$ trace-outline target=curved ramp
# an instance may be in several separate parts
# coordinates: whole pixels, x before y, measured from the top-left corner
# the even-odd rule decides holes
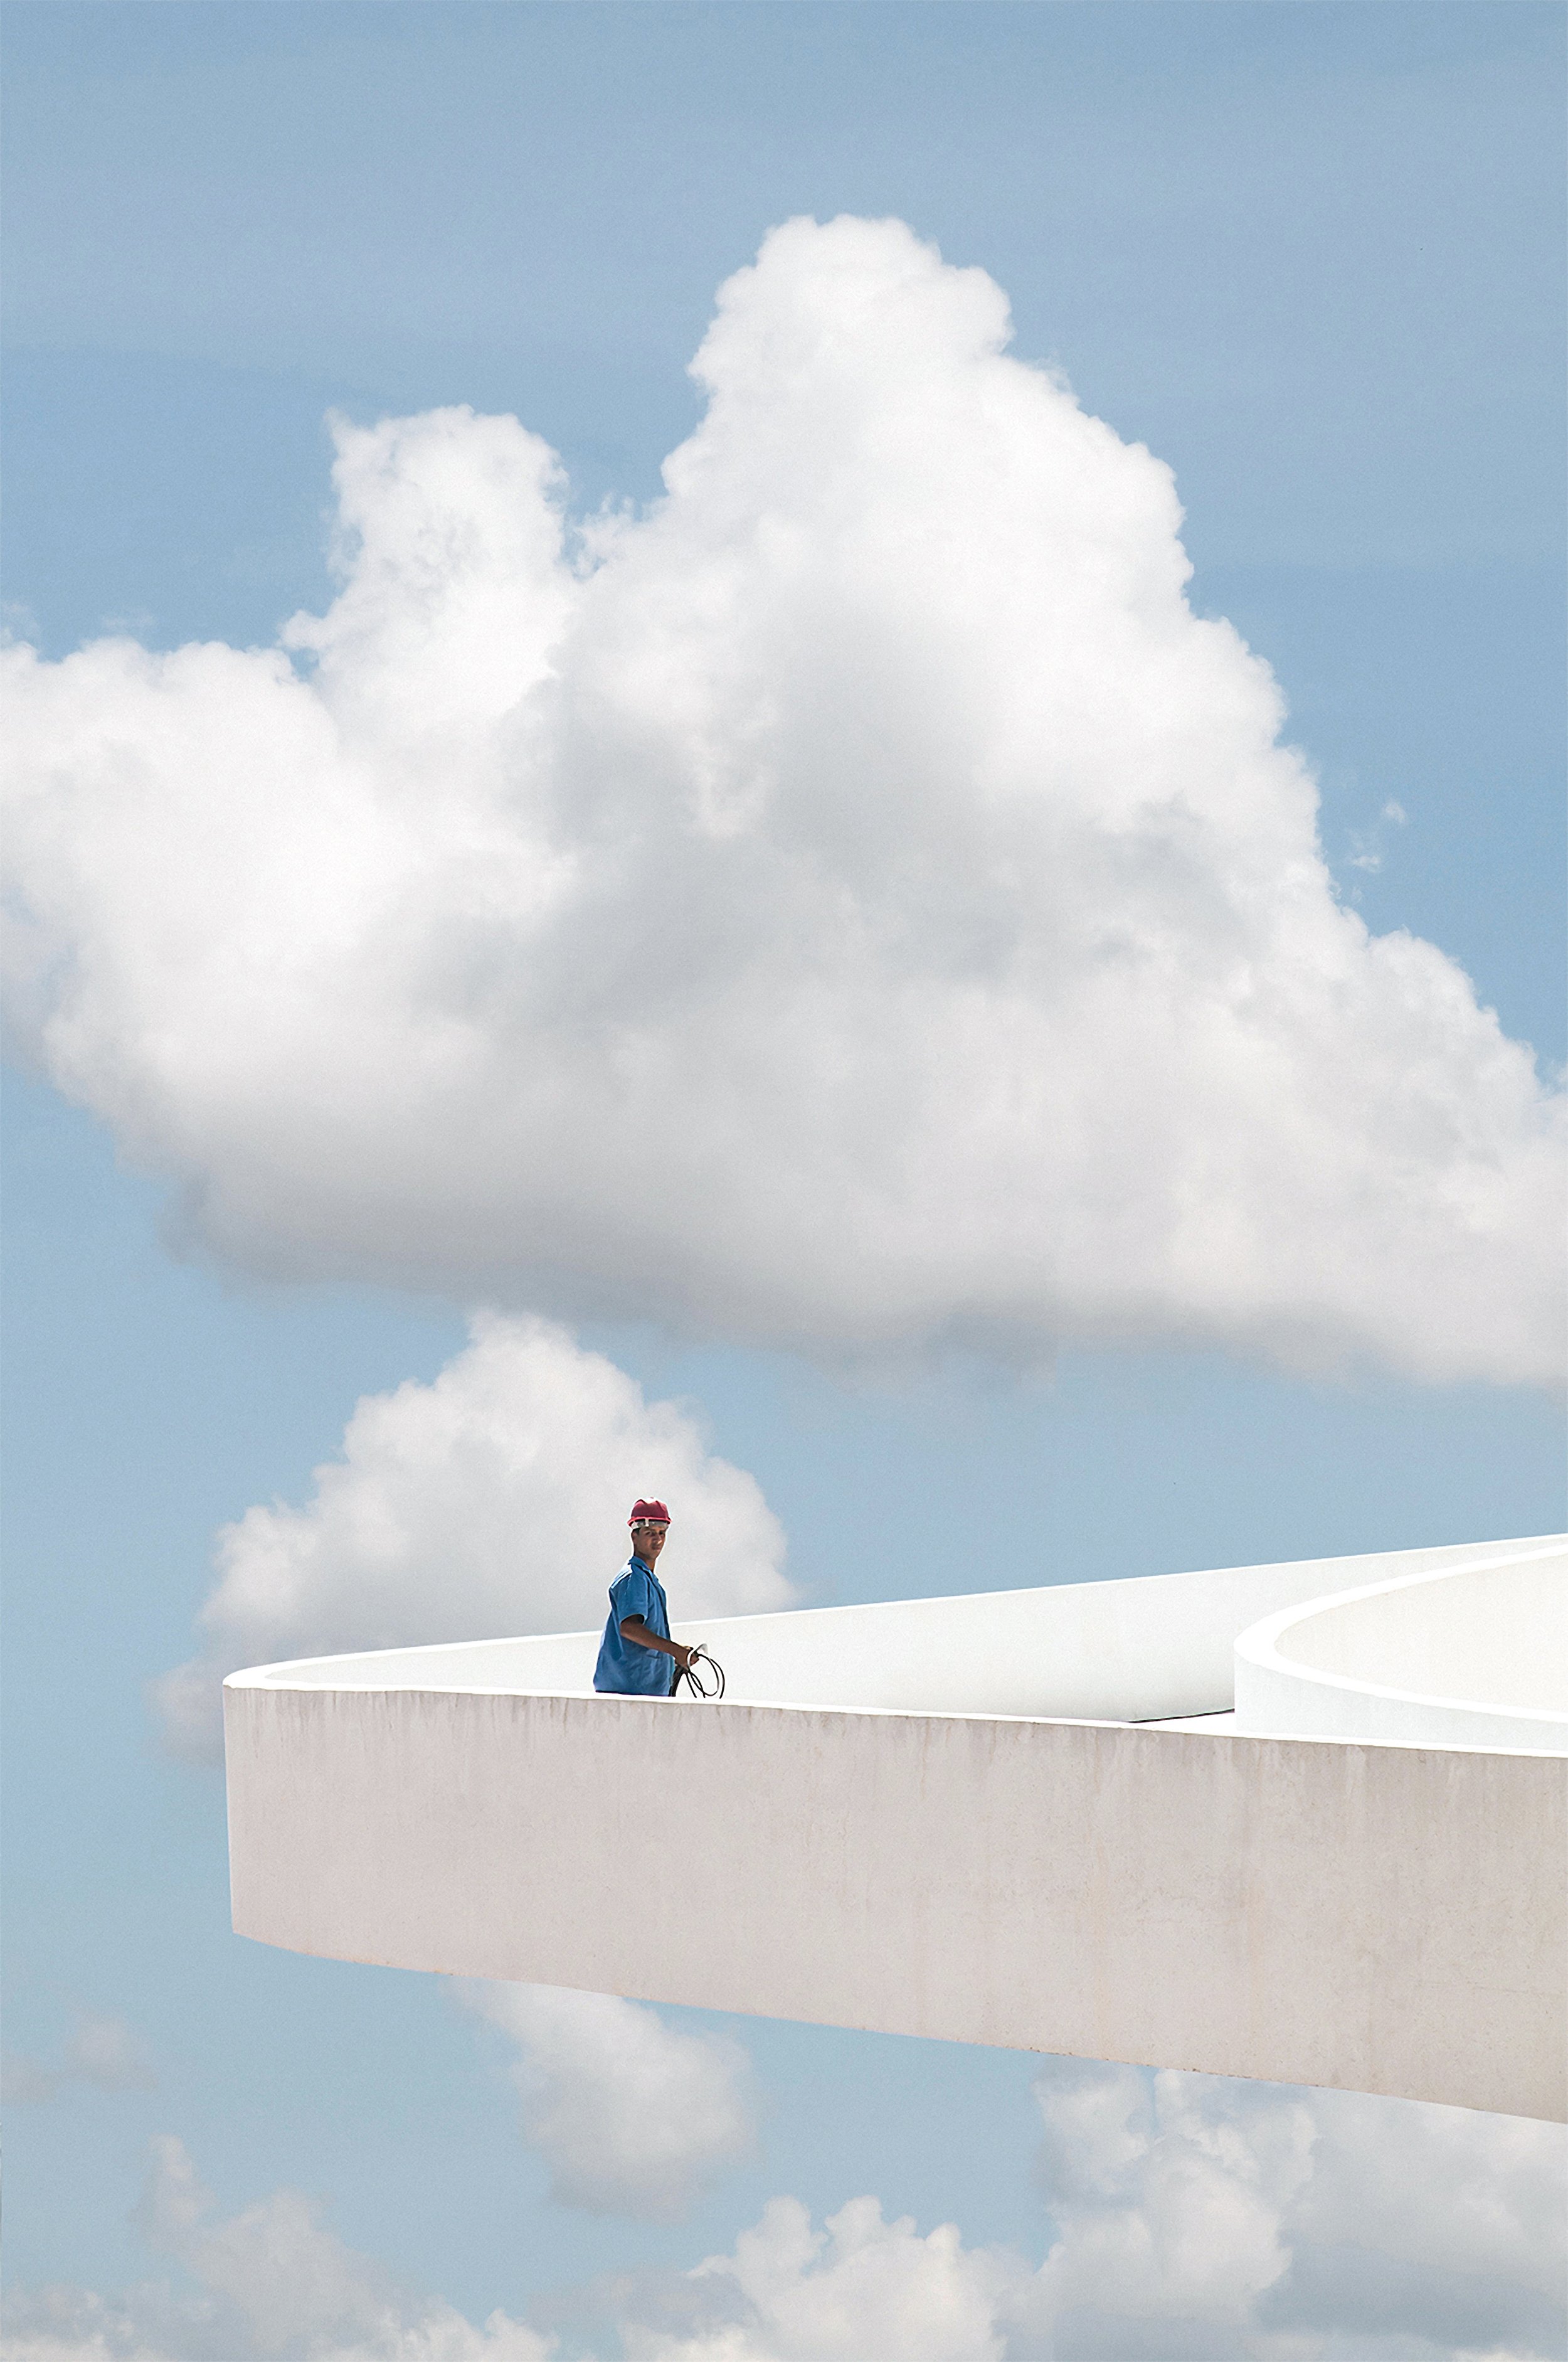
[[[1568,1751],[1568,1553],[1556,1542],[1399,1577],[1283,1609],[1241,1635],[1235,1645],[1237,1727],[1275,1733],[1491,1749]]]
[[[1562,1606],[1568,1568],[1561,1538],[682,1624],[724,1661],[731,1687],[723,1706],[592,1695],[593,1633],[477,1642],[260,1667],[226,1683],[234,1925],[240,1933],[310,1953],[478,1976],[557,1983],[746,2013],[1431,2099],[1529,2115],[1567,2114],[1568,1701],[1537,1700],[1517,1637]],[[1474,1702],[1426,1694],[1431,1667],[1468,1663],[1505,1595],[1514,1602],[1491,1688]],[[1322,1731],[1329,1712],[1369,1713],[1368,1697],[1408,1725]],[[1496,1711],[1541,1742],[1485,1735]]]

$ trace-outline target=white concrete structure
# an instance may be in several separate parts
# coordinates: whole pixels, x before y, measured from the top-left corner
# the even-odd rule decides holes
[[[677,1625],[679,1638],[706,1640],[730,1676],[722,1706],[592,1694],[597,1632],[388,1651],[255,1669],[226,1683],[234,1925],[240,1933],[308,1952],[471,1975],[557,1983],[734,2011],[1433,2099],[1528,2115],[1568,2114],[1568,1543],[1562,1537]],[[679,1847],[679,1877],[655,1868],[654,1848]]]

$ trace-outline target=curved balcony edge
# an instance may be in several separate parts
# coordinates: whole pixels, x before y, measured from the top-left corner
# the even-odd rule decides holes
[[[581,1685],[581,1635],[259,1668],[225,1684],[234,1921],[238,1933],[308,1953],[469,1976],[558,1984],[734,2012],[1403,2096],[1544,2118],[1568,2114],[1568,1892],[1541,1867],[1568,1858],[1568,1760],[1549,1750],[1242,1733],[1194,1697],[1193,1656],[1163,1703],[1216,1717],[1198,1729],[1098,1716],[738,1700],[718,1706],[589,1694]],[[1216,1600],[1226,1600],[1225,1656],[1261,1612],[1305,1591],[1300,1568],[1071,1587],[1100,1598],[1004,1594],[960,1617],[959,1660],[979,1629],[1101,1634],[1178,1625],[1182,1585],[1214,1654]],[[1543,1547],[1516,1543],[1410,1555],[1451,1567]],[[914,1602],[912,1629],[939,1633],[941,1603]],[[876,1630],[874,1610],[806,1611],[872,1621],[818,1629]]]

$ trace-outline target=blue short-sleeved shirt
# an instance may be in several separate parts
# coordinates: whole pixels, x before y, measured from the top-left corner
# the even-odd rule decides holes
[[[650,1650],[621,1636],[621,1620],[640,1616],[653,1633],[668,1639],[669,1632],[666,1595],[652,1568],[635,1554],[610,1589],[611,1609],[593,1676],[594,1690],[668,1697],[675,1671],[674,1661],[660,1651]]]

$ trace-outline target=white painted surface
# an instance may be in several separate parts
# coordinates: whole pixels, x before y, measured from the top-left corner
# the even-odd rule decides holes
[[[1228,1716],[1192,1730],[1126,1726],[1230,1707],[1232,1653],[1242,1628],[1323,1597],[1543,1553],[1519,1542],[678,1626],[712,1644],[732,1677],[723,1706],[591,1695],[592,1635],[472,1644],[258,1669],[226,1684],[235,1926],[304,1951],[868,2027],[1401,2094],[1529,2114],[1563,2114],[1568,1761],[1546,1753],[1238,1735]]]
[[[680,1638],[704,1641],[725,1666],[732,1702],[1141,1720],[1227,1709],[1232,1705],[1236,1635],[1266,1615],[1358,1585],[1465,1563],[1493,1551],[1543,1547],[1531,1544],[1446,1546],[1408,1551],[705,1620],[676,1619]],[[602,1630],[428,1647],[304,1661],[236,1676],[237,1680],[339,1687],[440,1686],[589,1695]],[[678,1606],[679,1562],[668,1571]]]
[[[1241,1635],[1235,1644],[1237,1727],[1254,1731],[1568,1752],[1568,1552],[1555,1542],[1446,1570],[1418,1573],[1278,1612]]]

